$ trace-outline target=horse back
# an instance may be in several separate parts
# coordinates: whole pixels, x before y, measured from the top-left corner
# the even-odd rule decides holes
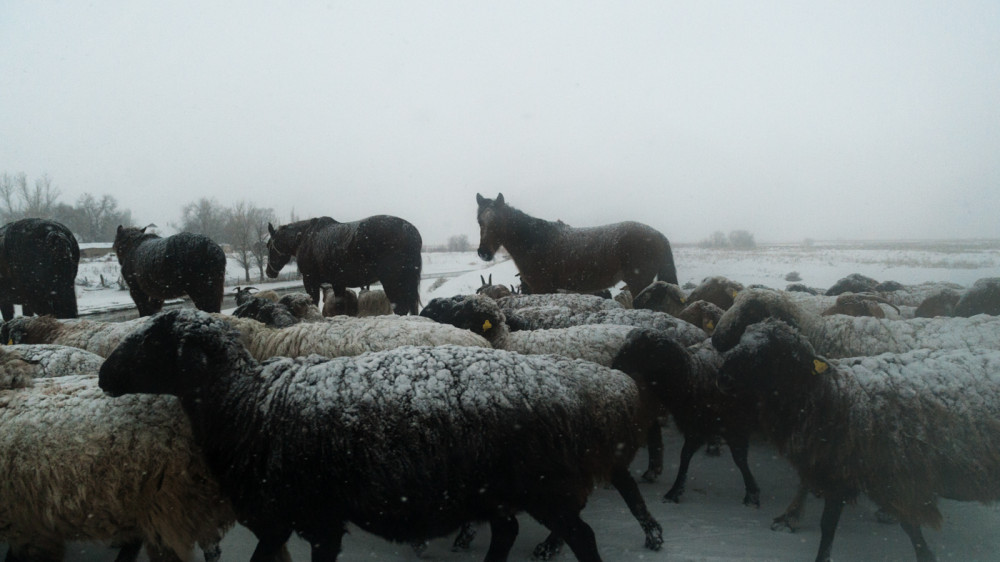
[[[144,239],[126,256],[122,266],[123,275],[129,283],[137,283],[148,294],[165,298],[178,297],[189,291],[191,285],[224,282],[226,259],[225,253],[219,245],[206,236],[183,232],[166,238],[152,237]]]
[[[359,286],[378,281],[379,264],[388,259],[396,259],[402,254],[404,263],[415,259],[417,268],[420,263],[421,238],[416,228],[409,222],[397,217],[386,215],[377,215],[357,221],[342,223],[330,219],[317,221],[303,237],[296,256],[299,269],[305,274],[314,274],[335,285]],[[399,264],[412,267],[412,263]]]

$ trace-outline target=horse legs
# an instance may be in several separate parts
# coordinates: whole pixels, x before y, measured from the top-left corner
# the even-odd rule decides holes
[[[506,516],[497,516],[490,519],[491,535],[491,539],[489,547],[484,560],[486,562],[501,562],[506,561],[510,550],[513,545],[519,530],[519,526],[516,518],[512,515]]]
[[[225,290],[224,277],[212,280],[207,283],[193,286],[188,286],[185,291],[191,299],[197,309],[209,313],[217,313],[221,311],[222,304]]]
[[[671,501],[679,504],[679,500],[684,491],[690,461],[696,451],[704,444],[705,440],[703,437],[685,436],[685,440],[682,447],[680,465],[674,482],[671,488],[663,497],[663,501]]]
[[[311,547],[311,562],[334,562],[337,558],[341,549],[342,541],[345,530],[344,524],[340,523],[332,529],[314,530],[307,531],[303,530],[299,531],[300,535],[310,543]]]
[[[560,505],[551,501],[542,500],[539,504],[528,510],[529,514],[552,531],[555,535],[563,537],[579,562],[600,562],[601,558],[598,552],[594,533],[591,527],[580,518],[579,513],[582,506],[575,508],[568,505]]]
[[[163,305],[163,299],[157,299],[147,295],[139,289],[130,288],[130,294],[137,307],[140,317],[153,315],[161,310]]]
[[[0,304],[0,314],[2,314],[3,320],[7,321],[11,320],[14,316],[15,310],[14,304],[10,302],[4,302]]]

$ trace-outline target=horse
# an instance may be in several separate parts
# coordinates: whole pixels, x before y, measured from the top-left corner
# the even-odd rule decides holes
[[[113,246],[125,282],[141,316],[149,316],[161,310],[165,299],[187,295],[198,309],[209,313],[220,312],[223,300],[227,258],[221,246],[206,236],[185,232],[164,238],[152,233],[146,233],[146,227],[124,227],[119,224]]]
[[[276,229],[269,223],[268,258],[266,273],[270,278],[275,278],[281,269],[294,255],[306,291],[318,306],[321,284],[330,283],[337,297],[342,297],[347,287],[359,287],[380,281],[396,315],[417,314],[419,307],[419,286],[422,264],[422,238],[415,226],[400,218],[387,215],[376,215],[354,222],[342,223],[325,216],[286,224]]]
[[[79,245],[71,231],[61,223],[40,218],[26,218],[0,226],[0,313],[5,321],[14,318],[14,304],[21,304],[23,315],[51,315],[57,318],[78,318],[75,283],[80,257]]]
[[[510,254],[519,272],[524,290],[532,294],[553,293],[560,290],[588,293],[607,289],[624,280],[629,287],[646,287],[656,278],[676,285],[677,276],[669,241],[662,233],[644,224],[630,221],[589,228],[574,228],[560,221],[553,222],[533,217],[506,204],[501,192],[494,201],[477,194],[478,211],[477,218],[480,228],[480,243],[477,254],[485,261],[491,260],[502,245]]]

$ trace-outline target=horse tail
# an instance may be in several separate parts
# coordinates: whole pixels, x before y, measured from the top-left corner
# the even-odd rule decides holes
[[[669,242],[666,242],[665,254],[661,262],[657,272],[657,279],[661,281],[678,285],[678,279],[675,265],[671,249]]]

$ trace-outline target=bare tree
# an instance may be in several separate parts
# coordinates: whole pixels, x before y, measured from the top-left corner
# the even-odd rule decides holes
[[[448,238],[447,249],[450,252],[462,252],[469,251],[471,247],[467,235],[461,234],[463,235],[454,235]]]
[[[227,232],[226,237],[231,246],[234,258],[244,269],[246,283],[251,282],[250,275],[250,269],[256,266],[261,282],[264,278],[264,269],[266,265],[266,240],[268,233],[267,225],[270,221],[274,221],[274,211],[269,208],[260,208],[246,201],[239,201],[228,210]]]
[[[227,237],[228,210],[221,206],[215,199],[202,198],[197,201],[184,206],[182,210],[182,218],[178,230],[204,235],[216,242],[221,244],[230,242]]]
[[[76,220],[79,224],[69,227],[85,242],[113,241],[115,236],[116,228],[119,224],[126,225],[131,224],[131,212],[127,210],[119,210],[117,201],[112,195],[104,195],[99,199],[86,192],[78,199],[75,210],[77,216]]]
[[[26,175],[22,172],[14,175],[4,173],[0,178],[0,217],[4,223],[29,217],[51,219],[55,217],[59,191],[52,186],[52,180],[47,174],[36,180],[33,188],[29,188]]]

